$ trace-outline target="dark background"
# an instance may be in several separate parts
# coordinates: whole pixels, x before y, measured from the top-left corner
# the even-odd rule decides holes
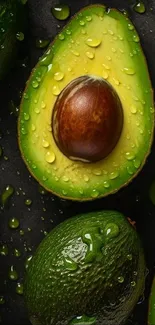
[[[147,325],[147,320],[148,298],[151,283],[154,272],[155,256],[155,207],[151,202],[149,198],[149,188],[155,178],[155,143],[145,166],[138,177],[127,187],[115,194],[103,199],[88,203],[79,203],[62,200],[50,194],[41,195],[38,190],[38,184],[30,175],[21,158],[17,141],[17,118],[13,112],[10,112],[10,101],[11,99],[18,108],[21,94],[32,67],[34,66],[43,51],[36,48],[35,43],[36,38],[43,38],[52,40],[55,35],[59,32],[65,23],[57,21],[51,14],[51,7],[59,2],[50,0],[28,0],[29,14],[29,28],[25,36],[25,42],[21,45],[20,58],[16,65],[4,82],[0,84],[0,144],[3,148],[3,155],[0,159],[0,194],[7,185],[11,184],[14,188],[14,194],[4,209],[0,208],[0,225],[1,243],[7,243],[9,250],[9,255],[0,257],[0,295],[3,295],[5,299],[5,304],[0,306],[0,310],[1,321],[3,325],[29,325],[23,297],[15,293],[16,282],[9,280],[8,277],[9,266],[14,265],[19,274],[19,281],[23,280],[25,269],[24,263],[27,256],[31,255],[45,235],[44,231],[50,231],[55,225],[69,217],[78,213],[92,211],[102,209],[116,209],[137,222],[137,229],[141,237],[144,247],[147,265],[149,273],[146,279],[146,285],[145,300],[137,306],[129,324],[140,325]],[[141,15],[133,11],[132,6],[135,2],[131,0],[104,0],[103,4],[121,9],[128,9],[129,14],[139,33],[145,54],[147,59],[153,87],[155,87],[155,0],[145,0],[146,9],[146,13]],[[99,1],[79,0],[65,0],[59,3],[67,3],[71,9],[71,15],[84,6]],[[16,230],[11,230],[8,226],[8,220],[12,217],[18,218],[20,222],[20,227]],[[13,254],[14,248],[18,248],[22,253],[21,257],[16,258]],[[32,199],[32,205],[29,207],[24,204],[26,199]],[[20,229],[24,230],[24,235],[20,235]],[[33,231],[28,231],[29,227]]]

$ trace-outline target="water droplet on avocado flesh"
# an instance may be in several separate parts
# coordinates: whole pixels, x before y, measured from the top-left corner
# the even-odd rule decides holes
[[[143,291],[145,279],[145,264],[141,246],[136,230],[127,222],[126,218],[117,212],[109,211],[100,211],[87,214],[83,214],[69,219],[57,227],[46,237],[37,250],[27,270],[27,276],[25,286],[25,298],[27,303],[29,313],[36,316],[40,322],[44,317],[44,307],[52,306],[46,318],[47,324],[54,318],[54,324],[58,325],[61,318],[65,324],[91,324],[103,323],[108,324],[113,317],[113,324],[124,323],[130,311],[135,305]],[[89,309],[82,310],[86,313],[80,316],[77,308],[83,300],[87,303],[88,298]],[[35,314],[40,295],[42,296],[42,302],[39,311]],[[69,319],[65,317],[68,310],[68,299],[70,300],[69,308],[72,312],[69,315]],[[114,236],[107,241],[107,234],[112,233],[112,231]],[[105,317],[106,302],[108,300],[108,313]],[[116,316],[118,307],[118,313],[121,307],[121,316],[119,312],[119,322]],[[133,259],[126,256],[130,254],[135,257]],[[125,312],[129,305],[131,301],[130,310]],[[38,284],[38,278],[40,274],[42,275]],[[62,238],[57,246],[58,238]],[[56,314],[59,307],[59,316]],[[135,280],[135,270],[137,275]],[[136,292],[135,287],[134,280],[136,283]],[[85,315],[89,319],[84,319]],[[113,229],[109,232],[108,229]],[[52,296],[50,293],[52,289]]]
[[[19,123],[20,146],[23,158],[37,180],[50,191],[58,195],[77,200],[88,200],[99,198],[117,190],[130,181],[143,165],[151,145],[154,116],[151,112],[150,107],[154,108],[150,82],[142,51],[139,42],[139,38],[130,20],[117,11],[111,10],[106,13],[104,5],[83,8],[82,15],[78,13],[57,37],[40,60],[37,67],[33,71],[25,93],[27,98],[23,98],[20,112]],[[94,141],[95,137],[94,124],[92,120],[98,123],[96,114],[90,115],[88,128],[80,131],[82,145],[77,148],[77,143],[74,142],[74,137],[77,133],[76,120],[72,119],[70,131],[68,133],[69,116],[71,120],[73,116],[66,114],[65,130],[62,126],[60,132],[64,132],[67,139],[73,138],[73,146],[70,141],[65,141],[57,131],[61,119],[57,119],[54,130],[52,125],[54,108],[62,98],[66,88],[81,78],[94,78],[96,83],[102,79],[104,84],[110,85],[117,95],[121,103],[123,118],[123,122],[118,140],[112,149],[107,145],[109,152],[101,156],[93,153],[99,151],[99,146],[103,133]],[[52,162],[48,162],[48,156],[47,152],[54,153],[56,159]],[[81,102],[87,102],[84,93],[81,88]],[[82,118],[82,126],[86,121],[86,115],[79,115],[77,119]],[[94,91],[89,102],[89,108],[95,100]],[[91,131],[94,131],[91,141],[87,141],[86,135],[90,137]],[[101,176],[95,175],[94,170],[101,169]],[[133,159],[127,159],[126,152],[132,153]],[[85,181],[84,175],[89,176],[89,182]],[[98,105],[98,116],[102,107]],[[43,132],[49,135],[44,138]],[[45,109],[41,107],[43,102],[45,105]],[[115,160],[117,167],[112,165]],[[66,154],[66,148],[71,151]],[[82,109],[81,114],[87,113]],[[70,180],[66,182],[64,176]],[[45,172],[48,169],[48,178]],[[35,131],[31,130],[35,125]],[[78,105],[82,104],[79,99]],[[47,178],[45,182],[43,175]],[[145,84],[141,80],[145,80]],[[103,171],[107,171],[106,175]]]

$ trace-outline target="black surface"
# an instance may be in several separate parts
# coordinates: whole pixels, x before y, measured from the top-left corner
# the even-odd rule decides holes
[[[137,229],[141,237],[144,246],[147,265],[150,271],[146,283],[146,297],[145,301],[137,306],[133,318],[133,325],[146,325],[148,303],[147,299],[152,278],[154,274],[155,254],[155,208],[149,199],[149,189],[152,182],[155,178],[155,144],[153,145],[152,152],[145,166],[139,176],[126,188],[116,194],[104,199],[88,203],[79,203],[62,200],[49,194],[41,195],[38,191],[38,184],[29,174],[20,156],[17,140],[17,118],[9,110],[9,103],[12,98],[15,103],[19,103],[19,94],[23,89],[31,69],[34,66],[42,52],[35,47],[35,38],[49,38],[52,40],[56,33],[60,31],[64,23],[55,20],[52,16],[50,10],[53,4],[58,3],[51,0],[29,0],[29,32],[26,38],[26,42],[21,51],[21,55],[24,59],[26,63],[26,67],[18,64],[5,81],[0,86],[0,96],[1,100],[0,109],[0,128],[2,135],[0,138],[0,144],[3,148],[3,156],[0,160],[0,194],[6,185],[10,184],[14,187],[15,192],[5,209],[0,209],[0,224],[1,242],[9,245],[9,256],[0,258],[0,295],[4,295],[6,303],[0,306],[0,313],[3,325],[28,325],[29,323],[24,303],[23,298],[15,293],[16,283],[8,279],[8,274],[9,266],[14,265],[18,272],[22,282],[25,270],[24,263],[27,256],[31,255],[44,236],[43,231],[49,231],[57,224],[66,218],[81,212],[85,212],[103,209],[117,209],[137,222]],[[131,18],[139,33],[148,64],[153,86],[155,86],[155,0],[145,0],[146,8],[146,13],[142,15],[134,12],[131,5],[135,1],[129,0],[130,1],[105,0],[103,4],[121,9],[127,8]],[[83,6],[96,2],[87,0],[70,0],[62,2],[70,5],[72,15]],[[16,230],[9,229],[8,224],[9,217],[17,217],[20,221],[20,227]],[[13,256],[13,248],[19,248],[23,255],[19,258]],[[33,200],[32,205],[28,208],[24,202],[27,197]],[[25,232],[22,237],[18,231],[22,228]],[[33,228],[30,233],[27,228]],[[9,160],[4,160],[6,155]]]

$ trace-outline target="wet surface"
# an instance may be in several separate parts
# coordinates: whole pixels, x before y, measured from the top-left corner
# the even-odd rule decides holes
[[[147,299],[152,278],[154,273],[155,255],[155,207],[149,197],[149,189],[155,177],[155,144],[153,144],[152,151],[145,166],[138,177],[127,187],[116,194],[103,199],[88,203],[79,203],[62,200],[40,189],[37,182],[31,177],[20,155],[17,139],[17,118],[12,109],[10,110],[10,103],[11,99],[18,108],[20,93],[23,89],[32,67],[33,67],[44,50],[36,48],[36,38],[52,39],[61,29],[65,22],[56,20],[51,14],[51,8],[57,2],[47,0],[45,5],[45,0],[29,0],[28,3],[30,11],[30,21],[28,35],[25,35],[25,45],[23,45],[21,52],[21,60],[15,68],[1,85],[0,90],[1,101],[0,114],[0,147],[2,147],[2,156],[0,153],[0,194],[9,185],[13,187],[14,191],[4,206],[1,201],[0,216],[0,234],[1,246],[7,243],[7,248],[3,249],[7,254],[0,254],[0,296],[5,297],[0,299],[0,312],[1,320],[3,325],[30,325],[28,318],[22,294],[22,290],[18,284],[22,284],[25,270],[25,264],[26,258],[32,255],[34,250],[47,233],[56,225],[67,218],[82,212],[93,211],[103,209],[115,209],[122,212],[128,217],[136,221],[137,229],[141,237],[145,251],[147,266],[150,271],[146,283],[146,299],[142,303],[137,305],[133,320],[133,325],[146,325],[148,303]],[[131,18],[139,33],[148,64],[153,86],[155,86],[155,66],[154,62],[155,50],[155,4],[154,0],[144,1],[147,11],[143,14],[136,13],[131,6],[135,1],[125,1],[126,7],[122,7],[122,1],[112,0],[105,0],[104,4],[121,9],[128,9]],[[63,1],[64,4],[69,4],[72,15],[82,7],[96,1],[73,1],[69,1]],[[18,275],[18,280],[10,280],[9,273],[12,264]],[[19,222],[18,227],[10,228],[8,223],[15,217]],[[21,253],[21,255],[17,253],[18,249]]]

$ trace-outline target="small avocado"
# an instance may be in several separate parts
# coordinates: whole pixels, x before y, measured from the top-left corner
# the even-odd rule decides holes
[[[1,0],[0,3],[0,80],[7,74],[16,56],[19,41],[17,40],[16,35],[19,32],[23,32],[25,25],[26,20],[25,17],[26,17],[25,12],[25,7],[20,0]]]
[[[146,270],[143,251],[138,235],[135,229],[121,213],[114,211],[101,211],[80,215],[67,220],[52,230],[40,244],[29,265],[25,279],[25,284],[24,289],[25,299],[32,324],[45,325],[71,325],[75,324],[116,325],[124,324],[138,300],[143,293],[145,280],[145,272]]]
[[[138,34],[129,19],[120,12],[114,9],[108,10],[102,5],[94,5],[85,8],[74,16],[70,22],[49,47],[34,69],[28,82],[22,99],[19,120],[19,144],[23,158],[32,174],[43,187],[59,196],[75,200],[89,200],[99,198],[117,191],[135,177],[144,164],[150,150],[153,137],[154,119],[154,111],[153,94],[145,58],[140,43]]]

